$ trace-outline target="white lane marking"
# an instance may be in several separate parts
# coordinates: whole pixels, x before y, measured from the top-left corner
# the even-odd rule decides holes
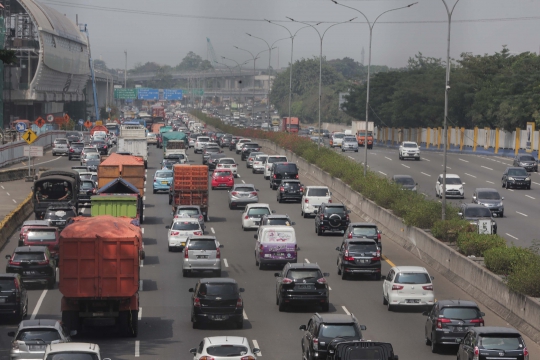
[[[146,201],[146,196],[143,196],[143,201]]]
[[[347,315],[350,315],[350,313],[345,306],[342,306],[342,308]]]
[[[481,166],[481,167],[489,170],[493,170],[493,169],[485,166]]]
[[[144,189],[144,193],[148,192],[147,191],[146,186]]]
[[[209,223],[210,219],[210,218],[207,214],[207,220]]]
[[[144,260],[141,260],[140,263],[140,267],[144,267]]]
[[[147,185],[147,181],[145,179],[144,184],[145,187]]]
[[[139,282],[139,287],[140,291],[143,291],[143,282],[142,278]]]
[[[518,238],[508,233],[506,233],[506,235],[516,240],[520,240]]]
[[[245,320],[249,320],[248,319],[247,315],[244,309],[243,312],[243,317]]]
[[[15,203],[16,203],[16,200],[14,199],[11,200]]]
[[[354,160],[356,159],[351,156],[348,156],[350,159]]]
[[[240,174],[237,174],[237,177],[240,178],[241,178]]]
[[[34,320],[35,319],[37,315],[41,305],[48,291],[46,288],[42,293],[32,313],[30,320]]]
[[[5,193],[9,196],[10,196],[10,193],[8,192]]]
[[[243,183],[245,184],[245,181],[243,179],[242,182]]]
[[[143,235],[144,233],[144,228],[141,228],[141,231]]]
[[[409,168],[411,167],[404,164],[400,164],[403,166],[407,168]]]
[[[494,182],[488,181],[486,181],[487,183],[494,184]]]
[[[466,173],[464,173],[464,174],[474,178],[476,178],[476,176]]]
[[[141,320],[142,318],[142,307],[139,307],[138,318],[138,320]]]
[[[227,259],[222,260],[224,261],[225,267],[229,267],[227,260]]]
[[[426,161],[430,161],[430,160],[424,157],[425,158],[421,158]]]
[[[1,188],[5,190],[4,186],[1,186]]]
[[[511,189],[507,189],[508,191],[513,192],[515,191]]]
[[[467,162],[468,164],[469,161],[459,158],[460,161]]]
[[[525,214],[517,211],[515,212],[523,216],[527,217],[529,216]]]
[[[140,341],[138,340],[136,341],[135,342],[135,357],[140,357]]]
[[[385,176],[387,176],[387,174],[381,171],[377,171],[380,173],[384,175]]]
[[[309,264],[310,262],[306,257],[305,262]]]
[[[388,157],[385,156],[385,158],[391,161],[392,161],[392,159]]]
[[[332,290],[330,286],[329,287],[330,292]]]
[[[534,182],[533,183],[533,184],[538,185],[540,185],[540,183]]]
[[[84,208],[81,210],[81,214],[82,212],[84,214],[86,210],[86,208]]]
[[[451,169],[448,165],[447,168],[447,169]],[[441,166],[443,167],[445,165],[442,164]]]
[[[429,177],[431,177],[431,175],[423,172],[420,173]]]
[[[257,340],[252,340],[253,346],[254,348],[258,348],[260,350],[260,348],[258,344]],[[262,357],[262,351],[258,351],[260,352],[257,354],[255,354],[259,357]]]
[[[524,195],[527,197],[531,199],[535,200],[535,198],[529,195]]]
[[[215,231],[213,227],[210,228],[212,233],[215,234]]]

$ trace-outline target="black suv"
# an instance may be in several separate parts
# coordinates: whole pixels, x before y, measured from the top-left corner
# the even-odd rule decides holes
[[[461,360],[476,359],[480,360],[495,359],[504,359],[529,360],[529,353],[525,343],[519,332],[513,328],[499,327],[474,327],[469,330],[463,339],[461,339],[459,348],[457,354],[457,359]]]
[[[56,261],[52,258],[47,246],[26,246],[22,247],[17,247],[12,255],[6,255],[6,259],[9,261],[6,267],[6,272],[19,274],[24,283],[38,283],[47,284],[48,289],[53,289],[56,282]]]
[[[261,150],[261,148],[259,144],[255,143],[245,143],[242,147],[241,152],[240,150],[241,156],[241,160],[246,160],[251,152],[257,152]]]
[[[322,203],[318,209],[315,218],[315,232],[320,236],[326,231],[332,231],[330,232],[339,231],[346,231],[350,223],[349,217],[350,211],[342,204]]]
[[[382,231],[379,230],[376,224],[372,223],[358,222],[350,223],[347,229],[344,234],[343,239],[368,239],[375,240],[380,251],[382,254],[382,244],[381,239]]]
[[[399,360],[399,356],[394,354],[393,348],[390,343],[366,341],[351,341],[339,338],[332,341],[328,346],[328,360],[363,360],[375,357],[381,360]]]
[[[66,133],[66,137],[69,143],[79,142],[82,141],[82,137],[81,133],[73,131],[70,131]]]
[[[74,158],[81,158],[81,154],[83,149],[85,145],[83,142],[72,142],[69,148],[68,159],[71,160]]]
[[[354,315],[336,314],[328,314],[322,315],[317,313],[312,316],[307,325],[300,326],[300,330],[304,330],[305,332],[301,342],[303,358],[307,360],[326,359],[328,344],[334,339],[342,337],[351,340],[362,340],[362,330],[366,330],[365,325],[359,325],[357,320]]]
[[[221,149],[219,147],[215,146],[210,146],[212,147],[205,147],[205,148],[202,152],[202,161],[203,165],[205,165],[212,154],[217,154],[221,153]]]
[[[342,245],[335,248],[339,252],[337,260],[338,275],[342,275],[342,279],[346,279],[347,275],[360,274],[373,274],[376,280],[381,280],[381,255],[376,241],[369,239],[344,239]]]
[[[427,318],[425,325],[425,335],[426,345],[431,345],[432,353],[438,353],[441,344],[456,344],[456,339],[461,339],[466,335],[469,328],[484,326],[483,314],[475,302],[463,300],[439,300],[434,304],[432,309],[423,313]]]
[[[504,172],[501,180],[503,188],[507,188],[508,189],[513,188],[517,188],[522,187],[530,190],[531,186],[531,181],[530,174],[522,167],[508,167]]]
[[[525,168],[527,172],[538,172],[538,163],[536,159],[531,155],[525,154],[519,154],[514,158],[513,162],[513,166],[517,167],[521,167]]]
[[[270,172],[270,189],[276,190],[281,183],[282,180],[287,179],[299,179],[299,173],[297,165],[295,163],[283,162],[276,162],[272,164],[272,168]]]
[[[229,147],[230,144],[232,139],[232,135],[229,135],[227,134],[223,136],[218,140],[218,144],[223,148],[224,147]]]
[[[0,274],[0,313],[4,319],[4,317],[13,317],[17,322],[21,321],[26,317],[28,310],[28,297],[26,288],[22,282],[20,275],[16,273]]]
[[[286,180],[282,180],[280,185],[277,191],[277,201],[280,203],[287,200],[292,200],[300,202],[302,200],[304,189],[303,185],[301,184],[299,180],[294,180],[288,179]]]
[[[101,155],[108,155],[108,147],[106,141],[96,140],[91,142],[91,146],[96,148]]]
[[[237,283],[234,279],[228,278],[201,278],[194,288],[188,290],[193,293],[192,298],[192,305],[191,316],[192,326],[195,330],[200,324],[207,323],[220,323],[227,322],[235,324],[238,329],[243,329],[243,300],[240,295],[245,289],[239,288]]]
[[[62,229],[67,225],[69,220],[77,216],[76,211],[74,207],[68,203],[57,203],[57,204],[49,206],[46,211],[43,220],[48,220],[50,225]]]
[[[465,220],[469,220],[472,224],[478,226],[480,220],[490,220],[491,224],[491,228],[492,234],[497,234],[497,223],[493,220],[491,212],[489,208],[483,205],[476,204],[472,203],[465,203],[460,205],[458,214],[461,218]],[[485,229],[480,229],[480,233],[490,233]]]
[[[284,267],[282,271],[274,274],[276,278],[276,303],[279,307],[280,312],[285,311],[288,305],[300,304],[304,305],[309,304],[322,306],[322,312],[329,312],[329,290],[327,282],[325,278],[329,276],[328,272],[323,274],[318,264],[304,263],[287,263]]]

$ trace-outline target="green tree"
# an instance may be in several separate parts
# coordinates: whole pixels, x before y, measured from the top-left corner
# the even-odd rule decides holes
[[[175,68],[175,70],[180,71],[203,71],[205,70],[214,69],[209,60],[203,60],[201,56],[198,55],[191,51],[190,51]]]

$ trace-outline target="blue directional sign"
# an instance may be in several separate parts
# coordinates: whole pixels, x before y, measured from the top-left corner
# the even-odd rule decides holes
[[[83,125],[84,121],[83,119],[79,119],[78,122],[79,125]]]
[[[181,89],[164,89],[164,100],[182,100],[183,98],[183,90]]]
[[[159,90],[157,89],[143,88],[139,88],[138,91],[138,99],[143,100],[159,100]]]
[[[16,129],[17,131],[22,133],[26,131],[27,129],[27,125],[24,123],[20,122],[16,124]]]

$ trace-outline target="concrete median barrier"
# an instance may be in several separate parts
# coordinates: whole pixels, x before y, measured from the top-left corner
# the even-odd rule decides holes
[[[33,210],[32,193],[30,193],[24,201],[18,205],[16,209],[6,216],[0,224],[0,248],[2,248],[8,240],[11,235],[16,231],[25,220],[26,218],[32,214]]]
[[[4,182],[18,180],[26,178],[28,175],[28,170],[27,168],[25,169],[19,169],[1,170],[0,173],[0,182]],[[33,176],[35,172],[35,168],[31,170],[31,175]]]

